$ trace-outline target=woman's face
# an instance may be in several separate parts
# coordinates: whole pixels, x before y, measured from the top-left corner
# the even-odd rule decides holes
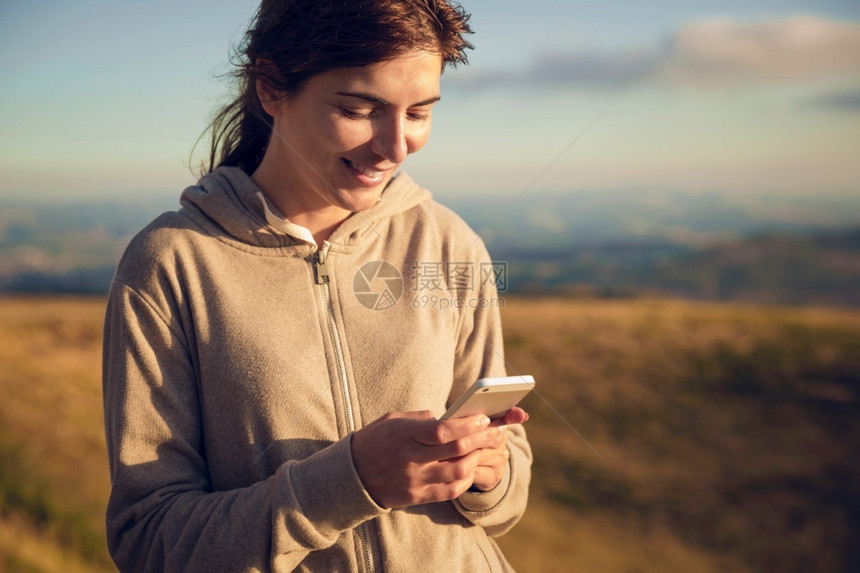
[[[270,162],[284,195],[280,198],[287,208],[285,215],[335,209],[351,212],[364,210],[374,205],[394,172],[408,155],[421,149],[428,140],[431,126],[431,111],[440,94],[441,56],[425,51],[413,51],[401,55],[390,61],[364,68],[338,68],[312,77],[299,93],[290,98],[266,101],[266,94],[261,93],[265,109],[274,119],[273,133],[267,153],[276,161]]]

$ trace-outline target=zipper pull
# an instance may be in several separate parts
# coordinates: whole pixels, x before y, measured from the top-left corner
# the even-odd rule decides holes
[[[329,284],[330,280],[329,274],[326,265],[326,259],[327,249],[325,245],[324,245],[323,249],[319,250],[315,253],[315,265],[316,283],[321,285],[324,284]]]

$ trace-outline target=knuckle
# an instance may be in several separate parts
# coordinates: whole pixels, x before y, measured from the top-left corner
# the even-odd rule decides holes
[[[459,496],[468,486],[464,487],[458,483],[454,482],[455,483],[445,484],[442,488],[442,494],[446,500],[450,500],[455,498]]]
[[[466,479],[473,475],[474,471],[470,464],[464,463],[466,462],[462,462],[455,465],[453,469],[453,476],[454,480],[458,481]]]
[[[417,484],[414,484],[406,491],[411,503],[421,503],[426,499],[427,495],[426,486],[421,485]]]
[[[450,433],[445,425],[439,424],[434,429],[433,433],[433,437],[437,443],[442,444],[447,443],[450,439]]]
[[[410,467],[408,465],[405,471],[404,482],[406,489],[411,492],[419,490],[423,483],[420,475]]]
[[[507,435],[503,432],[493,440],[493,444],[496,449],[505,449],[507,444]]]
[[[454,450],[456,456],[462,456],[467,454],[472,451],[472,441],[467,437],[458,439],[454,443]]]

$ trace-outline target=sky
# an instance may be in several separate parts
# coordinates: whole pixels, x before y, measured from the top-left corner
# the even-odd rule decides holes
[[[446,70],[429,145],[408,160],[403,168],[440,198],[464,195],[508,196],[526,193],[669,189],[698,193],[847,195],[860,191],[860,1],[726,0],[583,1],[575,0],[463,0],[475,31],[469,66]],[[258,2],[247,0],[125,0],[0,0],[0,198],[63,199],[176,195],[195,180],[205,141],[192,156],[192,148],[218,107],[230,98],[229,57],[245,30]]]

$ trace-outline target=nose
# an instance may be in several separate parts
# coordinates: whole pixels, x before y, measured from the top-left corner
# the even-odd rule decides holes
[[[411,153],[409,137],[403,117],[392,116],[382,119],[375,127],[371,147],[373,152],[383,157],[389,161],[398,164],[404,161],[410,152]]]

